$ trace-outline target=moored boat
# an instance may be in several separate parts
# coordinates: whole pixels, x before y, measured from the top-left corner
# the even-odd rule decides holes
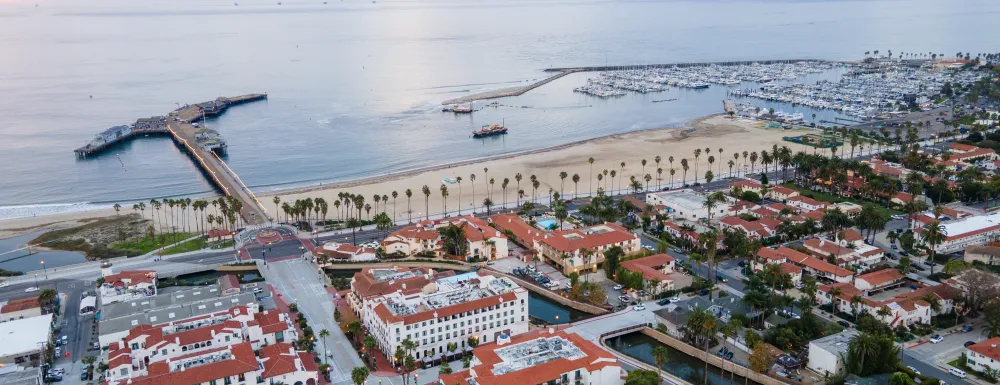
[[[498,135],[502,135],[507,133],[507,128],[503,124],[499,125],[494,124],[492,125],[484,125],[480,130],[476,130],[472,132],[474,138],[479,138]]]

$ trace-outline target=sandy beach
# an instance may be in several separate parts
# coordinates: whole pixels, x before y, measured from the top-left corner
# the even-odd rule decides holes
[[[258,196],[268,212],[274,213],[273,196],[279,196],[282,202],[322,197],[330,204],[327,219],[337,219],[339,215],[333,204],[341,191],[363,195],[375,214],[373,195],[389,195],[388,205],[379,204],[379,208],[399,220],[408,219],[408,206],[414,220],[424,217],[429,209],[431,215],[441,213],[445,206],[454,215],[461,205],[463,213],[469,213],[474,197],[478,211],[482,211],[482,202],[490,189],[495,207],[514,205],[517,199],[516,173],[524,176],[519,187],[525,191],[525,199],[532,199],[530,176],[536,175],[540,183],[537,193],[538,202],[547,202],[549,189],[571,197],[579,190],[583,195],[598,188],[597,174],[606,169],[620,174],[614,181],[614,188],[627,189],[629,175],[641,180],[646,173],[652,176],[650,187],[655,189],[657,182],[655,156],[661,156],[662,186],[670,185],[670,155],[675,158],[672,167],[678,170],[673,178],[678,181],[682,178],[681,159],[688,158],[690,168],[686,178],[690,184],[696,168],[693,153],[696,148],[703,149],[697,166],[699,177],[703,178],[709,166],[709,155],[717,158],[712,168],[718,178],[720,163],[723,177],[729,176],[728,164],[735,152],[769,150],[774,144],[787,145],[782,139],[789,132],[778,129],[763,129],[761,123],[744,120],[733,120],[721,115],[712,115],[689,122],[686,127],[672,127],[614,135],[519,154],[515,154],[333,184],[275,192]],[[0,239],[45,229],[72,227],[94,218],[115,215],[114,209],[100,210],[4,220],[0,222]],[[446,203],[442,202],[440,188],[443,183],[448,187],[449,196]],[[426,184],[432,193],[426,204],[421,188]],[[455,179],[460,176],[463,180],[461,185],[442,182],[447,178]],[[501,187],[504,178],[509,178],[510,182],[505,195]],[[608,174],[600,184],[605,189],[611,188]],[[579,185],[574,185],[571,179],[574,174],[580,175]],[[408,188],[414,193],[408,204],[405,192]],[[559,175],[564,171],[569,175],[562,185]],[[130,204],[122,208],[122,214],[132,212]],[[392,191],[398,192],[394,210]],[[491,189],[488,182],[491,177],[495,181]],[[595,159],[593,166],[588,163],[590,156]],[[642,159],[647,159],[645,170],[641,164]],[[705,148],[711,148],[711,153],[705,154]],[[743,160],[741,155],[736,168]],[[621,162],[626,164],[623,172]]]

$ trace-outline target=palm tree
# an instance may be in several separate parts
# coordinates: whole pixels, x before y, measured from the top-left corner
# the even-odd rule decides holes
[[[928,260],[933,261],[935,260],[936,250],[936,246],[944,242],[947,237],[946,231],[941,222],[936,220],[932,222],[925,224],[920,234],[921,239],[928,247]],[[933,262],[930,265],[930,274],[934,275],[934,267]]]
[[[57,294],[56,290],[52,288],[45,288],[40,291],[37,297],[38,300],[41,305],[46,307],[50,305],[52,301],[56,298]]]
[[[407,198],[407,207],[408,219],[408,223],[412,223],[412,212],[410,202],[411,202],[411,198],[413,194],[411,189],[405,189],[405,194]]]
[[[724,151],[724,149],[720,147],[718,150],[719,157],[720,161],[720,166],[717,172],[717,173],[721,173],[721,168],[722,162],[721,164],[722,155]]]
[[[694,167],[695,171],[694,172],[695,178],[694,183],[697,183],[698,169],[698,164],[702,151],[700,148],[694,150],[694,154],[695,162]]]
[[[361,367],[352,368],[351,375],[352,380],[355,385],[360,385],[364,384],[370,373],[369,369],[363,366]]]
[[[475,195],[475,184],[474,184],[476,177],[474,173],[470,175],[470,184],[472,187],[472,211],[473,215],[475,213],[474,209]]]
[[[666,347],[662,346],[656,346],[653,350],[652,354],[657,367],[658,375],[662,375],[662,366],[669,362],[670,356],[670,351]]]
[[[573,174],[571,178],[574,184],[574,193],[573,195],[575,199],[578,195],[579,197],[578,183],[581,177],[577,174]]]
[[[489,181],[488,172],[488,168],[484,167],[484,177],[486,181]],[[490,186],[485,186],[488,187]]]
[[[624,173],[624,168],[626,165],[627,164],[623,161],[621,161],[620,164],[620,168],[619,175],[621,175],[621,177],[619,180],[619,190],[621,190],[621,178],[624,178],[625,174]]]
[[[683,172],[682,175],[682,185],[683,187],[686,183],[686,174],[689,168],[688,162],[686,158],[682,158],[680,162],[682,167]]]
[[[592,185],[593,179],[593,164],[595,160],[593,157],[588,157],[588,161],[590,168],[590,172],[589,191],[589,195],[593,195],[593,189]]]
[[[485,208],[486,208],[487,212],[487,216],[491,215],[491,207],[493,204],[492,200],[488,197],[484,199],[482,203]]]
[[[331,336],[328,330],[324,328],[320,331],[318,335],[320,339],[322,339],[323,344],[324,348],[323,356],[325,365],[327,363],[327,359],[328,353],[326,342],[326,337],[327,337]]]
[[[443,211],[442,215],[447,218],[447,198],[449,195],[448,189],[446,185],[442,183],[439,189],[441,193],[443,205]]]
[[[507,200],[506,190],[509,184],[510,180],[510,179],[505,177],[502,182],[501,186],[503,195],[503,204],[502,208],[506,208],[506,198]],[[578,177],[577,175],[577,179],[579,179]]]
[[[565,179],[569,176],[567,172],[563,171],[559,172],[559,177],[561,181],[560,190],[560,195],[564,195],[564,187]]]
[[[429,197],[431,193],[430,188],[426,185],[422,186],[422,191],[425,196],[425,219],[429,219]]]

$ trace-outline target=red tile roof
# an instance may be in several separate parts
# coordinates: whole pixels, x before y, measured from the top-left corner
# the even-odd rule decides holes
[[[839,257],[851,254],[855,251],[847,247],[842,246],[834,242],[813,238],[803,241],[803,245],[815,255],[821,258],[825,258],[830,255],[834,255],[835,257]]]
[[[118,283],[125,284],[127,280],[129,285],[134,285],[140,283],[145,283],[152,284],[156,276],[156,272],[153,270],[125,270],[115,274],[108,275],[104,277],[104,284],[111,285],[113,286]]]
[[[277,311],[265,311],[263,312],[254,314],[254,319],[262,329],[262,333],[267,334],[282,332],[288,329],[288,323],[281,319],[281,313]]]
[[[959,143],[951,143],[949,147],[954,151],[965,152],[974,150],[978,148],[977,146]]]
[[[844,236],[843,240],[849,243],[851,243],[863,240],[863,236],[857,231],[852,228],[850,229],[844,230]]]
[[[259,350],[259,355],[263,362],[264,370],[261,377],[269,378],[297,371],[296,360],[298,356],[292,345],[285,343],[278,343],[276,344],[263,347]]]
[[[891,268],[881,270],[857,276],[855,280],[863,280],[876,287],[893,282],[903,279],[904,276],[897,269]]]
[[[149,375],[130,379],[104,383],[106,384],[153,385],[172,385],[199,384],[232,376],[253,372],[259,369],[256,357],[249,342],[245,342],[231,347],[232,356],[230,359],[192,367],[182,370],[172,371],[166,362],[157,362],[147,366]]]
[[[674,258],[666,254],[657,254],[627,261],[621,263],[621,267],[633,272],[641,272],[644,279],[648,280],[657,279],[661,281],[671,280],[670,275],[666,274],[661,271],[662,267],[673,262]]]
[[[762,188],[761,184],[755,181],[746,180],[743,180],[730,183],[730,188],[738,188],[746,190],[749,189],[753,189],[758,190]]]
[[[905,192],[897,192],[897,193],[893,195],[893,199],[896,199],[904,203],[904,204],[912,200],[913,200],[913,195]]]
[[[540,242],[549,246],[558,251],[568,253],[572,253],[582,249],[593,249],[604,246],[615,245],[636,240],[638,237],[617,224],[609,222],[589,227],[569,230],[556,231],[543,238]],[[601,233],[593,233],[593,229],[605,227],[611,230]]]
[[[231,274],[227,274],[219,278],[220,288],[223,292],[230,289],[237,289],[237,290],[241,289],[238,279],[235,275]]]
[[[1000,337],[994,337],[967,347],[967,349],[989,358],[994,361],[1000,361]]]
[[[828,273],[840,277],[847,277],[852,275],[851,271],[831,264],[825,261],[802,253],[796,250],[786,247],[782,247],[772,251],[787,258],[788,261],[797,265],[807,267],[819,271]],[[766,248],[761,248],[762,251]]]
[[[533,247],[535,241],[544,237],[545,233],[523,221],[519,216],[513,213],[497,214],[491,217],[489,220],[502,230],[510,231],[521,242],[523,246],[529,247]]]
[[[16,312],[41,307],[38,297],[27,297],[29,298],[14,299],[7,302],[0,310],[0,314],[4,314],[12,312]]]

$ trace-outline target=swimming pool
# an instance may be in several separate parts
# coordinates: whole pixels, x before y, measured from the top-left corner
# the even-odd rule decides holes
[[[557,228],[556,221],[557,220],[550,218],[546,219],[542,220],[536,221],[536,226],[544,230],[547,230],[554,229],[556,226]]]

